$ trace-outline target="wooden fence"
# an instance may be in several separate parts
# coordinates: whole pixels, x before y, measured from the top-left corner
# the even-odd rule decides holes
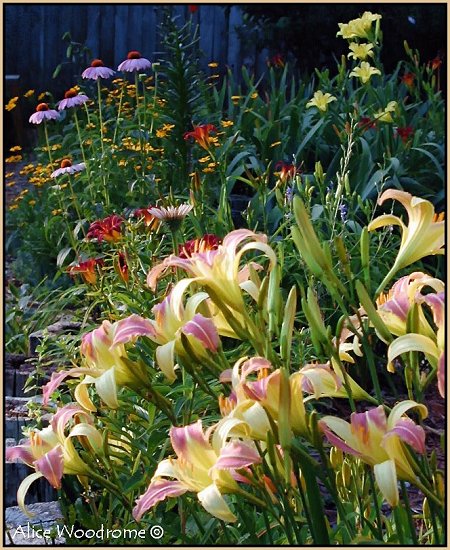
[[[59,63],[66,60],[67,43],[60,38],[66,31],[70,32],[73,40],[87,45],[92,51],[93,56],[101,58],[109,67],[116,68],[130,50],[139,50],[143,56],[153,60],[158,57],[161,43],[160,29],[163,5],[153,4],[4,4],[4,15],[5,73],[20,75],[20,88],[25,91],[31,88],[41,91],[46,90],[61,92],[74,81],[73,67],[65,67],[56,81],[52,79],[52,73]],[[236,30],[242,21],[242,10],[238,5],[199,5],[197,10],[192,16],[200,31],[200,47],[204,54],[203,64],[213,61],[217,61],[224,72],[225,64],[233,69],[235,76],[239,76],[240,66],[244,63],[252,69],[262,70],[267,52],[257,52],[255,48],[243,52]],[[182,24],[190,15],[188,5],[173,5],[169,7]]]

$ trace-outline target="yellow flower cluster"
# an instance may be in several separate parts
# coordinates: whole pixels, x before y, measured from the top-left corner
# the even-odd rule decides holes
[[[24,95],[25,98],[28,98],[34,95],[35,91],[36,90],[31,89],[27,91]]]
[[[367,11],[359,19],[355,19],[345,24],[339,23],[340,30],[337,34],[337,36],[341,35],[344,39],[352,40],[349,44],[350,53],[348,54],[348,58],[352,58],[361,62],[360,66],[356,67],[351,71],[350,76],[359,78],[362,84],[367,84],[373,75],[381,75],[381,71],[377,68],[371,66],[367,59],[369,57],[374,57],[374,49],[377,39],[381,15],[372,13]],[[356,39],[371,39],[369,43],[361,43],[353,40]],[[376,22],[376,28],[374,33],[372,27],[372,22]]]
[[[11,147],[9,150],[9,151],[15,153],[13,152],[18,152],[22,150],[22,147],[19,145],[18,145]]]
[[[5,107],[6,110],[9,111],[13,110],[17,105],[17,102],[19,98],[17,96],[12,98],[8,101],[8,102]]]
[[[167,136],[175,126],[176,125],[170,124],[163,124],[163,126],[159,129],[156,130],[156,136],[159,138],[163,138]]]
[[[22,155],[13,155],[11,156],[6,158],[5,161],[7,163],[13,163],[20,162],[22,159],[23,158]]]

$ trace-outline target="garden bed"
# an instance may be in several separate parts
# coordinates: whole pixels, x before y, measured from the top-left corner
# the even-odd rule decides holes
[[[132,49],[117,69],[96,58],[59,102],[50,96],[40,99],[30,120],[41,137],[31,161],[16,167],[7,179],[20,175],[7,196],[9,247],[6,341],[10,360],[6,370],[7,465],[12,493],[23,478],[56,493],[65,524],[85,534],[65,537],[68,544],[85,544],[104,525],[109,544],[170,545],[440,545],[445,539],[445,369],[444,170],[444,113],[440,82],[440,57],[424,64],[405,42],[405,59],[389,74],[381,63],[382,16],[368,12],[336,29],[349,50],[335,66],[298,79],[280,54],[269,58],[266,74],[258,78],[243,67],[240,84],[231,75],[205,75],[198,67],[198,40],[192,15],[184,26],[164,10],[164,56],[159,63]],[[17,493],[21,508],[42,495],[23,490]]]

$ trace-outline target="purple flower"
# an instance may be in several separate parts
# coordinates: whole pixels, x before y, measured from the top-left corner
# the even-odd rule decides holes
[[[48,105],[45,103],[39,103],[36,108],[36,112],[31,115],[28,122],[35,124],[39,124],[43,121],[50,120],[56,120],[60,117],[57,111],[53,109],[49,109]]]
[[[67,108],[79,106],[89,101],[89,97],[83,94],[79,94],[75,88],[72,88],[65,92],[64,99],[58,102],[58,110],[63,110]]]
[[[151,63],[148,59],[141,57],[140,52],[136,51],[130,51],[127,56],[127,59],[122,62],[118,67],[119,71],[129,72],[140,71],[145,70],[151,68]]]
[[[115,71],[109,68],[104,66],[103,61],[99,59],[94,59],[91,64],[91,66],[86,69],[82,74],[82,78],[96,80],[100,78],[106,79],[112,77],[115,73]]]
[[[55,178],[61,175],[66,173],[71,174],[81,171],[85,169],[85,163],[81,163],[73,165],[69,159],[63,159],[61,163],[61,167],[53,172],[51,175],[51,178]]]

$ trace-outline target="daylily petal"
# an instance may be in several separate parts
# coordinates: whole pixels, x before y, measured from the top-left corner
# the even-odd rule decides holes
[[[330,416],[324,416],[318,423],[319,427],[330,443],[332,445],[346,452],[355,456],[360,456],[361,454],[357,449],[357,444],[356,439],[351,430],[350,424],[342,419]]]
[[[380,489],[387,502],[392,506],[397,506],[399,501],[399,497],[397,483],[397,477],[395,463],[392,459],[375,465],[374,470],[375,478]]]
[[[236,516],[231,511],[222,496],[219,490],[215,484],[211,484],[211,485],[199,492],[197,496],[205,510],[215,517],[216,517],[226,522],[233,522],[237,520]]]
[[[182,329],[183,333],[192,335],[196,338],[203,344],[205,348],[213,352],[216,352],[220,344],[220,340],[214,323],[211,319],[207,318],[200,314],[196,314],[193,319],[184,325]]]
[[[413,408],[416,408],[420,415],[422,420],[428,417],[428,411],[426,406],[418,403],[412,400],[406,400],[396,404],[392,409],[388,417],[387,422],[387,427],[390,431],[399,421],[407,411]]]
[[[113,342],[112,343],[113,346],[120,344],[126,343],[138,336],[155,336],[156,332],[152,324],[149,320],[142,317],[136,314],[130,316],[117,322],[115,326]]]
[[[115,378],[115,371],[114,367],[107,370],[99,377],[95,379],[95,385],[97,392],[99,396],[106,404],[109,408],[115,409],[119,407],[119,404],[117,398],[117,386]]]
[[[156,361],[159,367],[167,379],[170,384],[176,379],[174,359],[175,346],[176,340],[172,340],[157,348],[155,353],[156,357]]]
[[[139,522],[144,514],[147,511],[158,503],[169,497],[177,497],[188,491],[188,488],[182,483],[178,481],[156,480],[151,482],[146,492],[142,496],[137,499],[136,504],[133,510],[133,516],[135,520]]]
[[[434,341],[430,338],[421,334],[409,333],[399,337],[391,343],[388,349],[388,370],[395,358],[405,353],[414,351],[425,353],[432,364],[433,362],[433,358],[438,359],[441,353]],[[437,366],[437,361],[434,361],[434,366]]]
[[[21,483],[18,489],[17,494],[17,502],[20,509],[30,518],[35,516],[36,514],[31,513],[25,506],[25,498],[29,488],[34,481],[44,476],[41,472],[35,472],[26,477]]]
[[[59,489],[61,488],[61,481],[63,474],[63,453],[61,448],[59,445],[34,462],[36,471],[40,472],[54,488]]]
[[[256,450],[241,442],[234,441],[222,448],[219,458],[213,468],[222,469],[237,469],[252,465],[252,464],[261,463],[262,460],[259,454]]]
[[[423,428],[408,418],[403,418],[396,423],[396,424],[390,431],[390,433],[394,433],[400,437],[403,441],[409,445],[416,451],[421,454],[425,454],[425,432]]]

